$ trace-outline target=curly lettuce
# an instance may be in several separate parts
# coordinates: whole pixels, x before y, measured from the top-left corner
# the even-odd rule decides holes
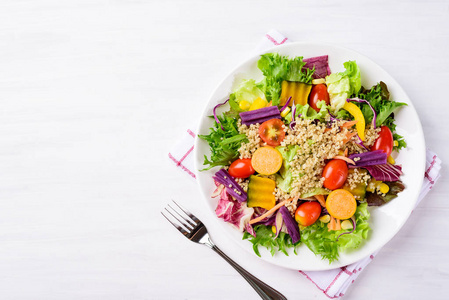
[[[369,232],[371,229],[368,222],[370,214],[367,208],[368,207],[367,203],[362,203],[358,206],[354,216],[356,221],[356,228],[354,232],[350,234],[341,235],[337,242],[337,237],[342,233],[346,232],[349,230],[329,231],[328,230],[327,224],[319,221],[310,226],[304,227],[301,231],[301,241],[314,253],[329,261],[330,263],[339,259],[339,252],[351,249],[358,248],[367,237]]]
[[[278,236],[275,239],[275,232],[274,234],[270,226],[258,225],[254,227],[255,235],[254,236],[247,232],[245,232],[242,239],[244,240],[247,239],[253,244],[253,249],[256,254],[260,257],[259,246],[266,247],[270,252],[272,256],[278,251],[282,252],[288,256],[287,248],[293,248],[296,255],[296,247],[301,243],[299,242],[294,244],[291,238],[288,234],[284,232],[280,232]]]
[[[217,117],[221,123],[214,122],[214,127],[210,128],[210,133],[207,135],[199,135],[200,138],[208,142],[211,152],[210,160],[206,155],[204,158],[204,164],[206,168],[202,170],[208,170],[216,166],[227,166],[234,160],[238,158],[239,154],[238,150],[240,147],[242,142],[248,142],[247,138],[245,134],[239,134],[237,123],[237,118],[233,115],[232,110]],[[219,126],[223,126],[224,130]]]

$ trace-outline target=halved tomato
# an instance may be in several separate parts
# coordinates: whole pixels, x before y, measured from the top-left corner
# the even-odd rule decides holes
[[[394,142],[392,133],[390,129],[386,126],[381,126],[381,130],[378,137],[375,142],[371,147],[371,151],[380,150],[387,154],[388,157],[391,153],[393,148]]]
[[[321,205],[317,202],[311,201],[313,202],[306,202],[300,205],[296,210],[295,215],[295,219],[298,223],[299,224],[303,226],[309,226],[315,223],[320,216],[321,212]]]
[[[284,127],[283,129],[284,123],[279,119],[271,119],[269,120],[264,122],[260,125],[259,130],[259,134],[261,138],[267,145],[272,146],[279,146],[285,137]]]
[[[325,179],[323,184],[325,188],[332,190],[338,189],[343,186],[347,178],[348,174],[348,169],[347,164],[345,161],[338,159],[331,159],[326,165],[323,170],[322,177],[326,178]]]
[[[319,112],[320,110],[317,105],[319,101],[325,101],[328,106],[330,103],[329,96],[326,85],[322,84],[317,84],[319,85],[314,85],[309,96],[308,104],[316,111]]]
[[[230,166],[228,170],[229,174],[235,178],[247,178],[251,175],[255,173],[255,171],[251,163],[251,159],[237,159],[237,160],[233,162]]]

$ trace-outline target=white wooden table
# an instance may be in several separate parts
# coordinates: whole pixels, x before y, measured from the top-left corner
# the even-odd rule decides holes
[[[395,77],[412,99],[423,124],[427,145],[439,154],[443,162],[448,161],[449,127],[447,89],[449,78],[449,1],[439,1],[270,1],[96,1],[11,1],[0,1],[0,285],[1,299],[259,299],[248,284],[229,266],[210,250],[186,241],[163,220],[159,212],[170,199],[176,199],[198,215],[207,224],[217,243],[225,252],[237,246],[223,237],[217,224],[202,208],[197,186],[171,164],[166,154],[187,127],[194,126],[209,95],[225,74],[250,54],[255,45],[269,29],[276,28],[292,40],[331,43],[351,48],[372,58]],[[399,234],[386,245],[346,294],[345,299],[443,299],[449,291],[448,229],[449,225],[446,169],[440,182],[416,210]],[[254,274],[292,299],[327,299],[309,281],[296,272],[271,266],[246,253],[233,258]]]

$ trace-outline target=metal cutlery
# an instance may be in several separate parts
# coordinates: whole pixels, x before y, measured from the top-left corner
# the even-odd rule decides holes
[[[280,293],[252,275],[235,262],[220,250],[212,241],[204,224],[190,212],[173,201],[174,206],[168,204],[164,212],[160,213],[187,238],[191,241],[204,245],[210,248],[220,255],[224,259],[245,278],[246,281],[252,286],[262,299],[288,299]]]

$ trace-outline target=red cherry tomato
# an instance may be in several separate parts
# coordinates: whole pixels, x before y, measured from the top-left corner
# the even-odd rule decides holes
[[[309,96],[309,104],[315,111],[319,112],[320,110],[317,106],[317,102],[324,100],[328,106],[330,102],[329,97],[329,96],[326,85],[322,84],[317,84],[319,85],[314,85]]]
[[[347,178],[348,172],[348,168],[346,162],[342,160],[338,159],[333,159],[327,163],[323,170],[322,177],[326,178],[325,179],[323,184],[325,188],[332,190],[338,189],[343,186]]]
[[[228,171],[230,175],[234,177],[235,178],[246,178],[255,173],[255,171],[251,163],[251,159],[237,159],[237,160],[233,162],[230,166]]]
[[[295,215],[295,219],[298,223],[300,225],[305,226],[309,226],[315,223],[318,218],[320,217],[321,213],[321,205],[317,202],[306,202],[302,204],[296,209]]]
[[[375,142],[371,147],[371,151],[380,150],[387,154],[388,157],[391,153],[393,148],[393,144],[394,142],[392,133],[388,127],[386,126],[381,126],[381,130],[378,137]]]
[[[269,120],[264,122],[260,125],[259,130],[259,134],[262,140],[270,146],[279,146],[285,137],[285,133],[282,126],[285,124],[279,119],[271,119]]]

